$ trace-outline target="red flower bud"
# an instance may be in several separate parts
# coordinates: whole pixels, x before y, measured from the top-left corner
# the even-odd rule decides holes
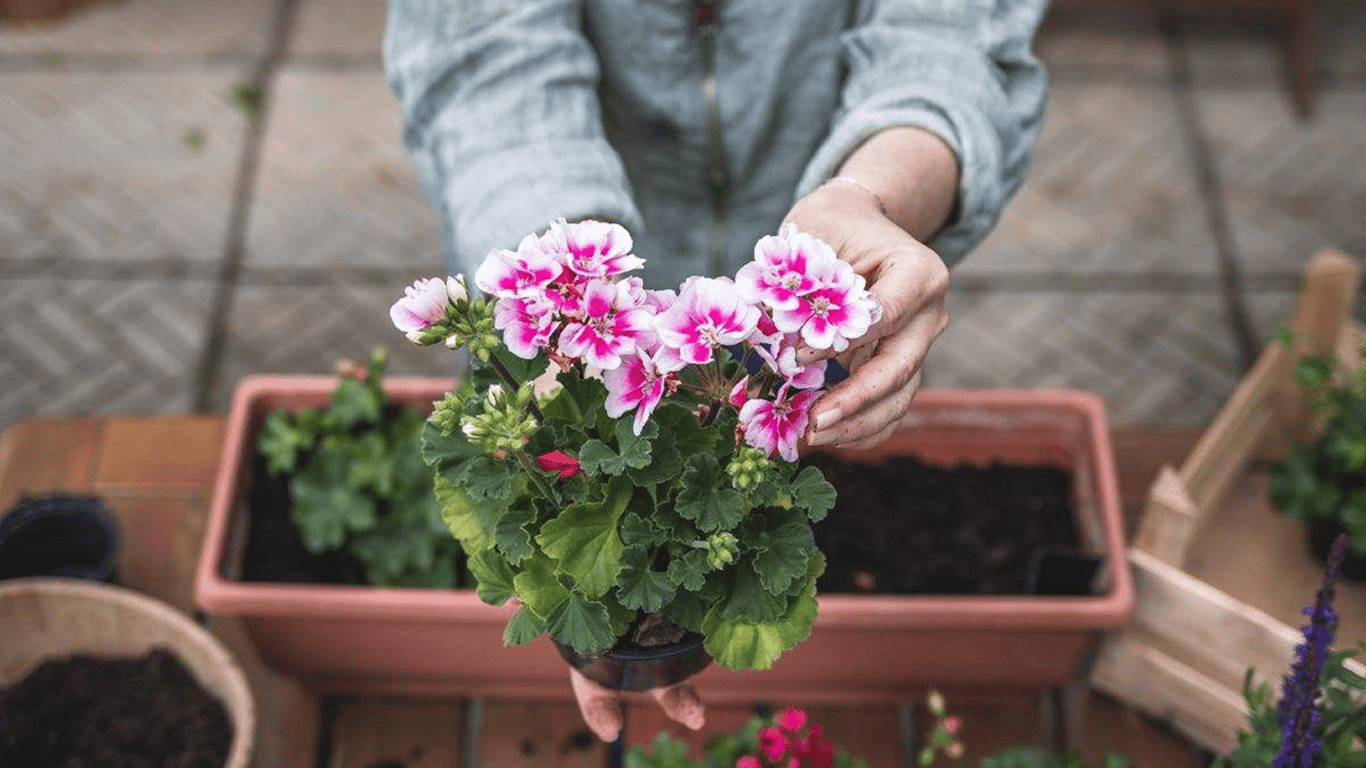
[[[560,480],[564,480],[582,472],[579,460],[560,451],[556,450],[539,455],[536,459],[539,467],[545,471],[557,473]]]

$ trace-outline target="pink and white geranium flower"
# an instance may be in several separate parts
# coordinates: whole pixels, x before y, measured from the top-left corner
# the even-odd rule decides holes
[[[614,369],[621,365],[622,358],[634,352],[638,347],[647,345],[654,339],[653,313],[648,307],[631,305],[631,291],[628,284],[597,280],[587,284],[575,321],[566,323],[561,333],[558,350],[564,356],[583,360],[604,371]]]
[[[656,316],[656,325],[661,343],[675,351],[679,359],[688,364],[703,364],[712,362],[715,348],[739,344],[747,340],[757,327],[761,313],[759,308],[742,300],[730,279],[692,277],[685,282],[675,303],[666,311]]]
[[[796,344],[800,337],[796,334],[781,335],[772,345],[755,345],[755,351],[773,371],[781,375],[788,384],[799,389],[813,389],[823,386],[828,361],[823,359],[806,365],[799,365],[796,360]]]
[[[562,250],[564,263],[570,271],[584,278],[601,278],[628,272],[643,266],[644,260],[632,254],[633,241],[626,229],[619,224],[588,220],[574,223],[558,222],[552,226],[548,233]]]
[[[633,430],[636,435],[640,435],[645,424],[662,399],[670,383],[671,373],[660,369],[656,361],[641,350],[636,350],[634,354],[623,357],[620,366],[603,372],[603,381],[608,393],[603,406],[610,417],[617,418],[634,409]]]
[[[778,329],[786,333],[799,333],[804,341],[813,348],[842,351],[848,347],[849,340],[863,335],[881,315],[881,309],[874,296],[866,290],[864,278],[854,272],[848,262],[837,261],[820,265],[817,276],[818,287],[800,297],[793,309],[773,309],[773,320]]]
[[[754,260],[741,267],[736,276],[737,289],[745,300],[757,304],[761,302],[774,309],[795,310],[800,297],[818,287],[812,270],[818,265],[838,260],[836,254],[826,243],[799,231],[790,223],[783,226],[779,235],[766,236],[756,243]]]
[[[794,462],[798,459],[797,445],[807,429],[811,407],[822,392],[818,390],[803,390],[788,398],[789,386],[783,385],[774,400],[754,399],[745,402],[739,413],[739,426],[746,444],[771,454],[776,451],[785,461]]]
[[[531,296],[543,295],[549,285],[561,276],[565,266],[554,254],[526,245],[531,238],[526,238],[518,251],[496,250],[489,254],[475,273],[475,284],[484,292],[499,298],[520,298]]]
[[[405,295],[390,307],[390,317],[395,326],[414,342],[418,341],[427,329],[446,320],[448,303],[467,298],[467,293],[463,280],[457,277],[419,279],[405,289]]]
[[[539,297],[520,298],[505,298],[498,300],[493,310],[495,328],[504,331],[504,341],[510,352],[523,359],[533,359],[549,342],[557,325],[551,304]]]

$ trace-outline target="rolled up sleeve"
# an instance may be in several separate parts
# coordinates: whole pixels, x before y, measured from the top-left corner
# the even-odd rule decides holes
[[[445,221],[448,256],[452,271],[470,272],[491,248],[513,248],[523,236],[559,218],[592,216],[614,220],[636,230],[640,220],[620,158],[605,139],[597,96],[599,74],[596,56],[581,31],[581,3],[576,0],[391,0],[384,50],[386,72],[401,107],[406,145],[423,182]]]
[[[1032,53],[1032,39],[1045,9],[1047,0],[883,0],[867,3],[841,41],[847,72],[838,110],[829,133],[805,168],[797,193],[802,196],[835,174],[843,161],[864,141],[885,128],[900,125],[918,126],[939,135],[957,155],[961,171],[954,217],[928,244],[952,265],[993,228],[1005,205],[1021,185],[1040,130],[1047,87],[1044,69]]]

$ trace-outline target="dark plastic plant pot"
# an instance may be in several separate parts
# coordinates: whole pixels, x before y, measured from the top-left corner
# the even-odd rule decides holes
[[[43,576],[76,578],[108,582],[113,578],[119,545],[119,535],[116,519],[98,498],[78,495],[51,495],[22,499],[0,519],[0,579]]]
[[[1086,596],[1095,594],[1094,584],[1103,562],[1099,556],[1072,547],[1060,545],[1045,545],[1037,548],[1031,555],[1025,578],[1025,594],[1040,596]]]
[[[1309,546],[1319,563],[1326,565],[1331,548],[1337,536],[1345,531],[1344,525],[1333,519],[1319,518],[1311,521],[1307,528]],[[1366,559],[1355,555],[1349,549],[1344,557],[1341,574],[1343,578],[1356,581],[1366,581]]]
[[[675,684],[685,680],[707,667],[712,661],[704,646],[704,636],[694,635],[674,644],[644,649],[614,649],[598,654],[584,655],[558,642],[554,643],[561,656],[574,668],[591,680],[609,689],[625,691],[641,691]]]

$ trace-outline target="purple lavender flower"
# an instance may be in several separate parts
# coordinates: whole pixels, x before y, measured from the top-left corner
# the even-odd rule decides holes
[[[1341,574],[1341,565],[1349,539],[1345,533],[1337,537],[1330,553],[1322,585],[1317,594],[1314,606],[1303,611],[1311,623],[1302,627],[1305,641],[1296,648],[1291,674],[1284,681],[1278,712],[1282,733],[1281,749],[1270,768],[1311,768],[1322,744],[1316,733],[1321,716],[1315,705],[1320,693],[1320,682],[1333,640],[1338,618],[1332,607],[1336,584]]]

